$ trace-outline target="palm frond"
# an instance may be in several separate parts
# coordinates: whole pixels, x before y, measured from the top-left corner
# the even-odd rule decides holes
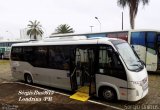
[[[36,39],[38,38],[36,38],[39,34],[42,38],[43,33],[44,33],[41,27],[43,26],[39,24],[41,23],[40,22],[36,20],[34,21],[29,21],[30,24],[27,25],[28,27],[27,35],[31,36],[29,37],[33,36],[35,40]]]
[[[73,33],[74,32],[73,28],[72,28],[68,25],[66,24],[62,24],[60,25],[56,28],[54,33]]]

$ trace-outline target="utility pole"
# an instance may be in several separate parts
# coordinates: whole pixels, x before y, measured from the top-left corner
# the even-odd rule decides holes
[[[122,31],[123,29],[123,11],[122,13]]]
[[[92,28],[95,26],[90,26],[91,30],[92,33]]]
[[[98,18],[99,17],[95,17],[95,20],[96,18],[99,23],[100,27],[100,33],[101,31],[101,23]]]

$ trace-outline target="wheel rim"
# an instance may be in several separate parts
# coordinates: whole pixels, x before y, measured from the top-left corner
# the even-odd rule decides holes
[[[28,83],[32,83],[32,79],[30,75],[27,75],[27,81]]]
[[[103,93],[103,97],[108,100],[112,100],[114,97],[114,93],[110,90],[104,90]]]

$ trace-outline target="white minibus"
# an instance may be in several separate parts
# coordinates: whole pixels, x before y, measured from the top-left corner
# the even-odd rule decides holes
[[[89,89],[89,95],[91,96],[96,95],[97,97],[101,97],[108,101],[112,101],[117,99],[120,100],[133,101],[137,101],[141,99],[148,94],[148,77],[147,72],[145,66],[126,41],[118,39],[103,37],[104,38],[96,37],[92,38],[88,38],[84,36],[73,36],[69,37],[65,37],[49,38],[45,40],[41,41],[32,41],[24,43],[13,44],[11,48],[11,57],[10,55],[11,70],[13,77],[20,80],[25,80],[28,84],[36,83],[49,86],[67,90],[74,91],[86,85]]]

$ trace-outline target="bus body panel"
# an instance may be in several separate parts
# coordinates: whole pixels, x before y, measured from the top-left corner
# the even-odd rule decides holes
[[[143,62],[146,62],[146,47],[139,45],[132,45],[134,49],[140,58]]]
[[[97,95],[98,97],[99,89],[102,87],[109,87],[113,88],[116,92],[117,94],[117,98],[120,100],[127,100],[127,94],[128,96],[127,92],[127,88],[126,90],[127,86],[127,81],[123,80],[113,77],[109,76],[105,77],[107,75],[96,74],[96,85]]]
[[[157,61],[158,63],[158,58],[157,54],[153,54],[148,51],[147,50],[146,57],[146,69],[149,71],[157,71],[158,67],[157,69],[158,66]]]
[[[69,73],[69,71],[63,70],[59,70],[53,69],[43,68],[35,67],[33,70],[33,72],[35,76],[35,81],[36,79],[39,84],[44,84],[50,86],[56,87],[64,89],[71,90],[70,82],[70,78],[68,76],[67,78],[67,73]]]
[[[142,60],[144,61],[146,65],[146,69],[149,71],[151,71],[155,72],[159,70],[159,63],[158,63],[160,58],[159,55],[160,57],[158,50],[159,50],[158,43],[159,42],[158,39],[158,32],[160,32],[160,31],[156,30],[150,30],[152,29],[148,30],[150,29],[146,30],[133,30],[129,31],[129,40],[128,42],[135,47],[136,48],[134,48],[137,53],[141,59]]]
[[[144,68],[143,70],[139,72],[135,72],[129,71],[127,69],[128,74],[127,72],[128,76],[128,88],[130,88],[130,90],[128,90],[128,101],[136,101],[142,98],[147,95],[148,91],[148,75],[146,69]]]
[[[30,64],[26,62],[16,61],[14,61],[10,64],[12,65],[11,69],[12,67],[12,76],[17,79],[24,80],[24,74],[27,73],[31,75],[33,80],[33,83],[37,83],[39,84],[46,85],[59,88],[69,90],[71,90],[70,82],[70,78],[68,76],[67,78],[67,73],[69,73],[69,71],[64,70],[60,70],[44,68],[34,67]]]
[[[135,48],[134,49],[140,58],[146,65],[146,69],[149,71],[157,71],[158,63],[157,65],[158,58],[157,54],[154,54],[149,51],[153,51],[153,50],[148,48],[147,52],[146,50],[147,48],[141,45],[131,45]]]

